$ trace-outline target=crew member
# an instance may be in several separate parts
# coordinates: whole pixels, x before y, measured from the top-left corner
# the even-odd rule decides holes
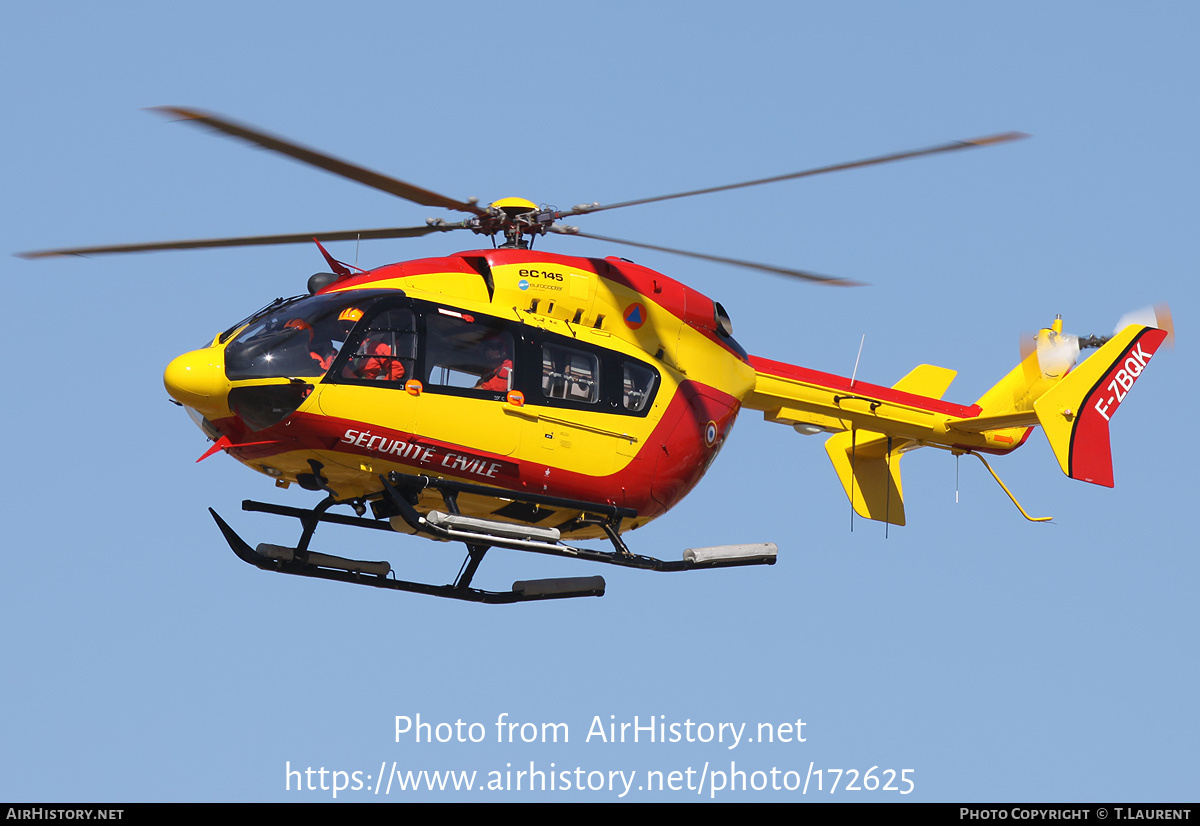
[[[501,334],[492,332],[483,342],[483,349],[486,363],[494,367],[490,372],[482,376],[474,388],[497,392],[506,392],[510,387],[510,380],[513,363],[507,352],[507,348]]]
[[[399,381],[404,378],[405,370],[401,361],[390,345],[383,341],[376,339],[368,339],[360,349],[360,353],[372,356],[365,361],[357,372],[360,377],[373,380],[378,379],[390,381]]]
[[[307,333],[309,354],[312,359],[319,365],[321,374],[329,369],[338,352],[327,337],[317,338],[313,326],[303,319],[295,318],[286,322],[285,327],[293,329]]]

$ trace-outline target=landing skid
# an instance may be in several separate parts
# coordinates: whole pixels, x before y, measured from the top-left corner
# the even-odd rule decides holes
[[[352,505],[358,514],[366,513],[363,502],[338,502],[331,495],[310,510],[245,500],[242,509],[293,517],[301,521],[302,534],[296,547],[261,544],[252,549],[211,507],[210,512],[231,548],[241,560],[264,570],[475,602],[495,604],[604,595],[606,582],[601,576],[515,581],[510,591],[488,591],[471,587],[471,582],[488,549],[496,547],[664,572],[775,563],[776,547],[772,544],[726,546],[686,550],[681,560],[669,561],[631,553],[620,536],[621,521],[638,515],[632,509],[542,495],[502,492],[503,500],[581,510],[581,524],[602,527],[614,550],[600,551],[562,544],[558,530],[458,515],[457,495],[463,493],[501,498],[496,489],[439,479],[393,473],[381,478],[385,496],[372,504],[376,519],[327,512],[335,504]],[[309,551],[312,536],[320,522],[387,531],[399,530],[441,540],[463,542],[469,551],[454,582],[443,586],[396,579],[389,563],[348,559]],[[422,489],[434,489],[443,497],[448,513],[432,511],[422,516],[414,506]]]

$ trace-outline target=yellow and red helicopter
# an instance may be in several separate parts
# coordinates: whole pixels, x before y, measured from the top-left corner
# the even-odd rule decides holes
[[[531,241],[548,233],[586,237],[845,286],[855,283],[798,270],[591,235],[558,222],[568,217],[1006,142],[1024,135],[1009,133],[741,183],[605,205],[584,204],[562,211],[512,197],[484,206],[447,197],[215,115],[190,109],[164,108],[157,111],[266,148],[421,205],[465,213],[462,222],[429,219],[425,226],[59,249],[21,254],[26,258],[315,242],[331,270],[310,277],[305,295],[276,300],[167,365],[165,387],[215,444],[202,458],[222,450],[277,483],[327,494],[314,508],[298,508],[246,500],[243,509],[299,518],[303,530],[296,546],[249,545],[214,511],[210,511],[235,554],[261,569],[465,600],[498,603],[604,594],[601,576],[517,582],[501,593],[471,586],[485,551],[498,547],[661,571],[775,563],[772,543],[691,549],[674,562],[631,553],[621,535],[666,513],[700,481],[744,407],[804,434],[831,433],[824,446],[855,513],[896,526],[906,523],[899,464],[907,451],[926,446],[976,456],[1011,453],[1041,424],[1063,471],[1072,478],[1113,486],[1108,423],[1171,330],[1166,311],[1122,325],[1111,338],[1064,335],[1060,318],[1039,333],[1020,364],[971,406],[941,400],[956,372],[922,364],[889,388],[750,355],[733,339],[731,322],[721,304],[662,274],[618,257],[584,258],[531,251]],[[388,562],[352,560],[308,549],[321,521],[464,543],[469,552],[454,582],[439,586],[396,578]],[[463,229],[492,238],[493,247],[363,270],[335,260],[320,242],[413,237]],[[611,541],[611,552],[567,544],[596,537]],[[1082,348],[1097,350],[1077,365]],[[347,505],[355,515],[329,511]]]

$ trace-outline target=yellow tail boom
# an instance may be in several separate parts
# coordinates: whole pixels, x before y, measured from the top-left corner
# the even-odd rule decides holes
[[[1036,425],[1041,424],[1063,471],[1070,477],[1112,487],[1108,422],[1167,335],[1163,330],[1136,324],[1129,325],[1071,371],[1046,372],[1033,352],[971,406],[963,406],[940,400],[956,374],[952,369],[921,364],[890,388],[752,356],[757,382],[743,405],[763,412],[765,420],[789,425],[802,434],[831,433],[824,448],[856,513],[866,518],[901,525],[906,524],[899,462],[904,454],[919,447],[936,447],[958,453],[1008,453],[1022,445]],[[1057,323],[1045,333],[1061,333],[1061,321]]]

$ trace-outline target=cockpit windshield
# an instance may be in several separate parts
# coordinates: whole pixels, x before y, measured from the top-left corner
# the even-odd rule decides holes
[[[356,323],[362,318],[368,307],[384,293],[373,291],[353,291],[308,297],[284,306],[253,321],[230,342],[225,351],[225,368],[227,377],[232,380],[285,377],[318,378],[325,374],[344,345]]]

